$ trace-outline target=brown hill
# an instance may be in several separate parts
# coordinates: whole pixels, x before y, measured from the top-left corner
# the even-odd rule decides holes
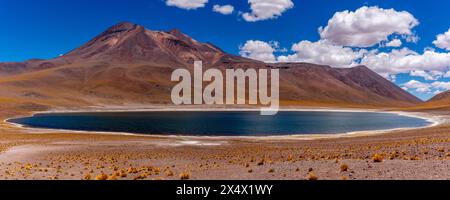
[[[446,91],[437,95],[429,100],[420,104],[418,104],[412,107],[404,108],[405,110],[416,111],[432,111],[437,112],[442,111],[447,112],[445,111],[450,111],[450,91]]]
[[[84,45],[60,57],[49,60],[32,60],[21,63],[0,63],[0,102],[17,102],[23,106],[38,107],[42,108],[60,106],[64,107],[79,106],[105,105],[144,104],[170,104],[170,90],[176,84],[169,80],[173,69],[181,67],[192,70],[194,60],[203,60],[204,68],[215,67],[223,70],[227,68],[280,68],[280,94],[282,102],[286,104],[326,106],[365,107],[389,107],[410,106],[421,102],[420,100],[364,66],[346,69],[341,69],[305,63],[287,63],[269,64],[225,53],[219,48],[211,44],[198,42],[177,30],[166,32],[148,30],[141,26],[129,23],[121,23],[110,28]]]
[[[445,102],[447,103],[445,104],[450,104],[450,91],[446,91],[446,92],[441,93],[437,95],[428,101],[427,103]]]
[[[446,91],[448,92],[444,92],[437,95],[428,101],[422,104],[420,104],[411,109],[418,110],[440,110],[438,111],[450,110],[450,91]]]

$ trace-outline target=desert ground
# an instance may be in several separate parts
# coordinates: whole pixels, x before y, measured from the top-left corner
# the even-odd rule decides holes
[[[440,123],[433,127],[405,130],[394,130],[382,133],[370,132],[355,134],[345,134],[332,137],[263,137],[259,138],[151,136],[120,134],[77,132],[23,128],[6,122],[7,118],[27,115],[31,112],[3,112],[0,125],[0,180],[42,180],[173,180],[188,179],[193,180],[238,179],[325,180],[349,180],[386,179],[390,180],[407,179],[429,179],[450,180],[450,134],[449,111],[429,111],[420,115],[439,119]]]
[[[365,66],[342,68],[304,63],[266,63],[226,53],[211,43],[202,43],[177,30],[167,31],[154,31],[137,24],[125,22],[112,26],[85,44],[64,55],[49,60],[33,59],[23,62],[0,63],[0,179],[59,179],[120,180],[135,179],[139,180],[180,179],[335,179],[450,179],[449,153],[450,145],[450,124],[447,120],[450,114],[450,109],[447,96],[443,95],[426,103],[396,85]],[[340,135],[336,137],[266,137],[262,138],[198,137],[168,137],[29,129],[6,123],[6,119],[30,115],[39,111],[78,109],[85,108],[90,111],[97,109],[88,106],[104,106],[102,110],[110,110],[112,105],[124,106],[124,110],[135,110],[129,104],[149,104],[165,108],[171,103],[170,92],[175,83],[171,81],[172,72],[179,67],[193,71],[192,61],[203,60],[205,69],[214,67],[223,71],[227,69],[280,69],[280,104],[298,108],[303,106],[337,108],[392,108],[409,112],[412,106],[414,111],[430,117],[444,119],[436,126],[411,130],[396,130],[382,133],[376,132]]]

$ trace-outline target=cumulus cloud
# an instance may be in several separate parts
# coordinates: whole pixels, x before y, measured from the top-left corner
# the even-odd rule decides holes
[[[441,89],[446,91],[449,90],[450,90],[450,82],[445,82],[437,81],[433,83],[432,82],[431,86],[437,89]]]
[[[448,82],[436,81],[432,83],[428,83],[422,82],[416,80],[412,80],[402,85],[406,89],[410,89],[414,90],[419,93],[438,94],[444,91],[450,90],[450,82]],[[434,89],[434,93],[433,91]]]
[[[365,50],[355,51],[350,48],[348,48],[331,44],[326,41],[321,40],[317,42],[303,41],[293,45],[291,50],[296,53],[291,55],[277,57],[280,62],[306,62],[325,65],[328,65],[336,67],[349,67],[355,64],[354,61],[362,57],[366,51]]]
[[[390,47],[398,47],[402,46],[402,41],[399,39],[395,39],[387,43],[386,44],[385,46]]]
[[[203,8],[208,1],[209,0],[166,0],[166,5],[170,6],[174,6],[179,8],[188,10],[200,8]]]
[[[446,78],[450,78],[450,71],[446,72],[443,76]]]
[[[319,32],[322,39],[328,40],[337,45],[356,47],[371,47],[383,41],[387,41],[389,36],[395,34],[407,36],[414,36],[412,29],[418,25],[419,21],[411,14],[405,11],[397,11],[393,9],[385,9],[377,7],[368,7],[364,6],[354,11],[347,11],[338,12],[328,21],[328,25],[325,27],[320,27]]]
[[[424,53],[420,54],[407,48],[397,50],[393,50],[390,52],[371,52],[367,54],[362,58],[360,63],[369,67],[373,70],[383,75],[405,73],[409,73],[414,70],[431,71],[438,71],[442,72],[447,70],[450,66],[450,53],[442,53],[436,52],[431,49],[426,49]]]
[[[245,20],[249,22],[253,22],[265,20],[272,19],[276,18],[282,15],[285,11],[294,7],[294,3],[290,0],[247,0],[250,5],[251,12],[249,13],[243,13],[243,15],[242,15],[244,19]]]
[[[410,76],[421,77],[422,77],[426,80],[437,80],[443,76],[444,74],[442,72],[438,71],[430,71],[418,70],[414,70],[410,72]]]
[[[231,5],[222,5],[224,6],[218,5],[214,5],[213,7],[213,11],[216,12],[220,13],[224,15],[228,15],[233,13],[234,11],[234,7]]]
[[[413,15],[405,11],[400,12],[393,9],[384,9],[376,7],[363,7],[353,12],[345,11],[336,13],[329,21],[325,28],[320,28],[321,39],[315,42],[303,40],[291,46],[290,53],[284,53],[278,57],[274,54],[280,55],[279,43],[250,40],[240,48],[242,56],[266,62],[305,62],[343,68],[359,65],[365,65],[386,78],[395,82],[397,74],[408,74],[414,77],[422,77],[427,81],[436,81],[442,78],[450,78],[450,52],[439,52],[431,48],[426,48],[420,53],[406,48],[399,48],[388,51],[380,51],[379,49],[367,48],[379,43],[381,47],[399,47],[403,45],[401,41],[412,42],[417,41],[419,37],[411,30],[420,23]],[[429,93],[434,90],[443,90],[442,83],[438,86],[413,80],[403,87],[407,89],[414,89],[422,93]],[[449,33],[438,35],[435,45],[442,48],[446,37]]]
[[[244,45],[240,47],[240,55],[244,57],[253,59],[265,62],[276,62],[276,58],[274,54],[278,50],[279,46],[278,42],[271,42],[269,43],[257,40],[248,40]]]
[[[276,57],[274,53],[279,51],[279,44],[274,42],[268,43],[261,41],[257,41],[249,40],[245,45],[240,48],[242,56],[266,62],[305,62],[343,68],[359,65],[365,65],[381,75],[388,78],[392,75],[407,73],[413,76],[422,77],[427,80],[436,80],[442,77],[450,77],[450,72],[444,73],[450,69],[450,53],[441,53],[437,52],[432,49],[425,49],[424,53],[420,54],[407,48],[395,49],[389,52],[380,52],[377,50],[354,49],[332,44],[324,40],[320,40],[316,42],[306,41],[302,41],[293,45],[291,49],[293,53]]]
[[[430,93],[431,91],[430,84],[429,84],[414,80],[412,80],[404,84],[404,87],[408,89],[414,89],[416,92],[421,93]]]
[[[438,35],[436,40],[432,43],[435,45],[440,48],[445,49],[449,51],[450,51],[450,27],[449,29],[446,33]]]

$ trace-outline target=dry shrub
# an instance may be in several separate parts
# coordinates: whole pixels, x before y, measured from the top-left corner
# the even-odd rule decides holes
[[[181,181],[182,180],[186,180],[190,179],[191,175],[190,173],[185,171],[186,172],[181,173],[180,176]]]
[[[172,171],[168,170],[167,172],[166,170],[166,176],[170,177],[175,175],[174,174]]]
[[[293,156],[291,155],[289,155],[287,159],[287,161],[293,161]]]
[[[383,158],[384,159],[382,155],[378,154],[375,154],[372,158],[373,162],[378,162],[376,163],[383,162]]]
[[[128,173],[133,173],[134,174],[138,173],[138,170],[135,168],[129,168],[128,171]]]
[[[348,165],[346,164],[342,164],[340,167],[341,172],[347,172],[349,169]]]
[[[89,173],[84,176],[84,180],[91,180],[92,177],[90,173]]]
[[[118,180],[117,176],[114,174],[110,176],[109,176],[107,180]]]
[[[107,180],[108,179],[108,175],[107,175],[103,173],[100,174],[95,177],[95,180]]]
[[[263,159],[256,164],[259,166],[260,166],[264,165],[265,161],[265,159]]]
[[[306,178],[307,180],[312,181],[318,180],[318,179],[317,175],[313,172],[311,172],[313,171],[309,172]]]

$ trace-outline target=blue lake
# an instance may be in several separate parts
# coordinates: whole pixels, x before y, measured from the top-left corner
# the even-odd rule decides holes
[[[11,122],[24,125],[28,127],[58,129],[88,131],[115,132],[122,132],[157,135],[180,135],[203,136],[259,136],[305,134],[332,134],[358,131],[379,130],[399,128],[425,127],[431,123],[423,119],[403,116],[389,113],[355,112],[283,111],[274,116],[261,116],[259,112],[244,111],[230,112],[192,112],[122,112],[90,113],[68,113],[38,114],[32,117],[8,120]]]

